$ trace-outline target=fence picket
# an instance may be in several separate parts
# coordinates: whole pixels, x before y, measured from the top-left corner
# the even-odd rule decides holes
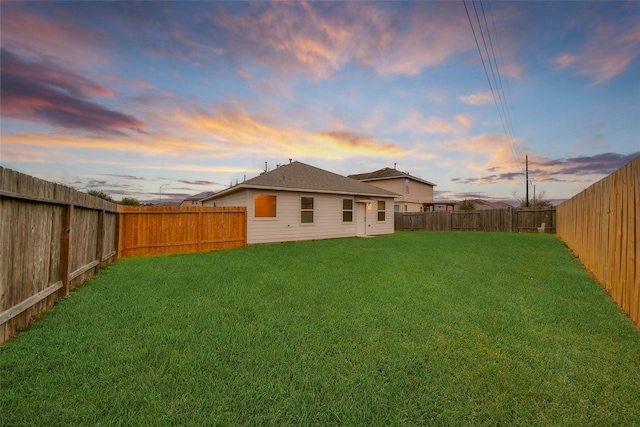
[[[120,207],[120,241],[119,248],[120,258],[151,255],[206,251],[242,246],[246,246],[246,208],[242,207]]]
[[[227,208],[123,207],[124,214],[119,214],[119,207],[112,203],[66,187],[0,167],[0,241],[2,248],[0,259],[0,343],[4,343],[51,308],[58,297],[81,285],[104,265],[115,262],[118,257],[127,256],[127,243],[131,242],[154,249],[140,249],[136,254],[186,252],[195,249],[212,250],[246,245],[246,208]],[[146,210],[157,212],[161,215],[146,214],[136,215],[131,212]],[[215,223],[221,219],[228,223],[222,229]],[[201,215],[204,219],[193,221],[192,217]]]
[[[640,217],[640,156],[557,207],[558,235],[593,274],[610,296],[630,318],[640,328],[640,228],[638,224]]]
[[[556,227],[556,215],[555,208],[545,209],[514,209],[495,209],[479,211],[443,211],[412,213],[395,213],[395,230],[415,231],[419,230],[432,231],[442,231],[453,230],[466,231],[537,232],[542,223],[545,222],[545,232],[554,232]]]
[[[5,342],[52,307],[59,295],[63,295],[95,273],[102,262],[106,264],[115,261],[116,241],[112,238],[99,240],[97,219],[103,211],[106,218],[117,215],[116,205],[69,188],[4,168],[0,166],[0,238],[2,246],[0,261],[0,343]],[[72,272],[80,272],[77,277],[72,277]],[[112,254],[106,258],[102,254]]]

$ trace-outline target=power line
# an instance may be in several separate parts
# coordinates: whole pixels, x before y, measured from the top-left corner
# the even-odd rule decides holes
[[[498,73],[500,86],[505,102],[508,120],[512,137],[515,139],[515,133],[513,127],[513,122],[509,105],[512,104],[511,90],[510,89],[509,80],[505,78],[507,88],[507,92],[505,93],[500,71]],[[487,4],[491,16],[491,20],[500,59],[500,64],[502,68],[502,74],[506,75],[503,57],[500,42],[498,36],[490,1]],[[522,153],[520,150],[519,144],[516,143],[515,145],[519,160],[522,162]],[[492,49],[494,57],[494,61],[496,61],[496,68],[499,69],[495,56],[492,44]],[[484,15],[484,8],[483,13]]]
[[[491,55],[493,58],[493,62],[495,65],[495,74],[493,66],[491,67],[494,81],[498,94],[506,124],[519,161],[521,162],[522,158],[517,145],[515,142],[515,137],[512,123],[509,112],[508,104],[507,104],[502,83],[502,79],[498,65],[490,29],[487,21],[487,17],[484,8],[484,4],[480,2],[487,35],[489,40],[489,44],[491,48]],[[497,31],[495,33],[495,21],[492,21],[493,24],[496,43],[498,43]],[[491,57],[488,62],[491,64]],[[489,57],[488,50],[487,51],[487,56]],[[496,82],[496,73],[498,78]]]
[[[522,169],[522,161],[521,154],[513,136],[513,127],[510,120],[506,113],[506,103],[503,89],[501,95],[496,77],[496,71],[500,77],[500,72],[498,66],[488,25],[484,8],[481,2],[483,17],[485,22],[487,37],[491,46],[494,61],[492,62],[483,29],[475,2],[473,3],[478,29],[482,38],[485,51],[495,86],[495,90],[492,84],[481,47],[465,0],[463,2],[468,19],[481,60],[483,67],[492,95],[505,135],[508,144],[516,164]],[[501,79],[499,76],[500,84],[502,86]],[[494,71],[493,63],[496,64]],[[498,40],[496,32],[496,41]],[[498,96],[495,95],[497,90]],[[494,32],[495,30],[495,22],[494,24]]]
[[[491,71],[496,91],[498,92],[497,98],[492,86],[491,88],[498,113],[503,126],[503,129],[507,138],[507,142],[510,146],[512,153],[517,164],[521,164],[521,159],[518,154],[516,147],[511,134],[509,132],[509,124],[506,117],[504,103],[500,94],[495,74],[496,74],[492,63],[487,44],[482,27],[475,1],[473,2],[474,9],[478,25],[483,42],[484,47]],[[481,6],[486,29],[487,36],[493,51],[493,45],[492,43],[484,9],[481,2]],[[494,55],[493,55],[497,70],[497,62]],[[499,110],[501,106],[503,110]]]

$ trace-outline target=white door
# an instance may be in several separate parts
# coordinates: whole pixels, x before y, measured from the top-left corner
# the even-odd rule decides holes
[[[361,236],[366,235],[366,203],[356,203],[356,213],[355,217],[356,225],[356,235]]]

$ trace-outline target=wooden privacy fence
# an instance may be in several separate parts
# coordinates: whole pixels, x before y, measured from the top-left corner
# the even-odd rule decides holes
[[[25,327],[52,307],[58,297],[66,295],[96,273],[103,265],[115,262],[117,253],[117,205],[61,185],[52,183],[0,167],[0,343],[6,342],[19,330]]]
[[[0,167],[0,343],[4,343],[52,307],[57,298],[80,286],[107,264],[115,262],[119,257],[215,250],[246,245],[246,208],[172,207],[130,207],[120,206],[62,185],[56,184]]]
[[[636,326],[640,326],[640,156],[625,166],[558,206],[558,221],[557,232],[560,237],[607,291],[612,298],[632,320]]]
[[[546,232],[554,232],[556,221],[556,208],[540,209],[511,208],[513,209],[497,209],[473,211],[443,211],[412,213],[395,213],[395,230],[399,231],[403,230],[410,231],[422,230],[431,231],[493,231],[516,232],[537,232],[539,227],[544,223]]]
[[[119,238],[119,258],[135,256],[207,251],[246,246],[246,207],[155,207],[119,206],[120,217]]]

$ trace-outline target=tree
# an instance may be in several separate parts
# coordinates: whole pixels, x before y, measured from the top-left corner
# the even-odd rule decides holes
[[[459,205],[459,210],[464,211],[471,211],[475,210],[476,207],[474,202],[471,200],[463,200]]]
[[[550,201],[544,199],[546,193],[544,190],[539,192],[537,196],[532,201],[530,198],[529,205],[529,209],[541,209],[552,208],[553,206]],[[514,197],[518,203],[520,208],[527,207],[526,199],[519,198],[515,193],[513,193]]]
[[[138,206],[142,204],[136,199],[132,197],[123,197],[120,202],[117,202],[121,205]]]
[[[116,203],[114,199],[109,195],[105,192],[101,190],[88,190],[87,194],[100,198],[112,203]]]

